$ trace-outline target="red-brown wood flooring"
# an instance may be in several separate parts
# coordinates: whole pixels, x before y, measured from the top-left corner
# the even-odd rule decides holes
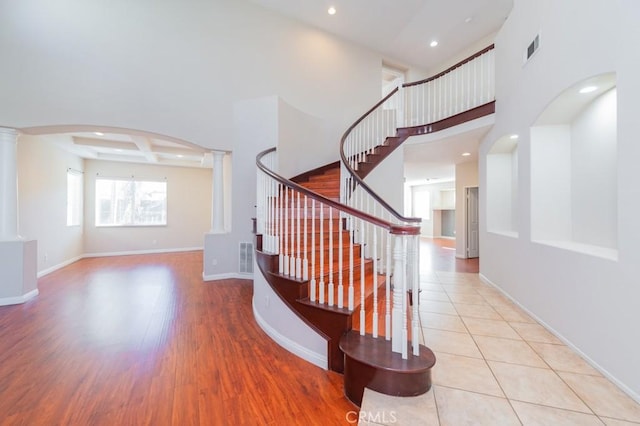
[[[288,424],[321,425],[344,425],[349,412],[358,411],[343,395],[342,376],[307,363],[278,346],[255,324],[251,308],[252,282],[247,280],[201,281],[202,252],[84,259],[39,280],[40,295],[24,305],[0,307],[0,425],[277,425]]]
[[[0,425],[256,425],[269,424],[344,425],[348,413],[358,409],[344,398],[341,375],[315,367],[284,350],[263,333],[254,321],[251,308],[252,282],[247,280],[227,280],[204,283],[201,278],[202,252],[179,253],[84,259],[39,280],[40,295],[23,305],[0,307]],[[449,239],[421,239],[421,270],[477,272],[478,261],[455,259]]]

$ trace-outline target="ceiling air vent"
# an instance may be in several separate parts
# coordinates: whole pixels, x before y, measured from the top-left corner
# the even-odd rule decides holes
[[[538,50],[540,45],[540,36],[538,33],[533,40],[528,46],[526,49],[524,56],[524,60],[525,64]]]

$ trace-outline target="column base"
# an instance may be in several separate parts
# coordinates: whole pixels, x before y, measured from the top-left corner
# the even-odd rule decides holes
[[[38,294],[37,281],[37,240],[22,240],[20,241],[0,241],[0,306],[7,305],[11,305],[24,303]]]

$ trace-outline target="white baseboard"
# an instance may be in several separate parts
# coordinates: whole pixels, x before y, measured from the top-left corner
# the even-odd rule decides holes
[[[326,355],[314,352],[300,345],[296,342],[283,335],[270,326],[260,315],[256,309],[254,299],[252,299],[252,305],[254,317],[257,323],[264,332],[273,340],[286,350],[307,361],[325,370],[328,370],[328,360]]]
[[[631,398],[640,404],[640,395],[635,392],[583,352],[570,341],[541,319],[522,305],[509,294],[482,274],[479,274],[480,279],[497,290],[530,316],[551,333],[576,352],[588,363],[616,385]]]
[[[187,247],[183,248],[163,249],[141,250],[124,251],[116,252],[87,253],[86,253],[81,257],[85,258],[103,257],[120,256],[133,255],[148,254],[171,253],[177,252],[198,251],[202,251],[204,247],[200,246],[201,247]]]
[[[70,259],[65,261],[61,263],[46,269],[39,272],[38,271],[37,277],[40,278],[51,273],[55,271],[71,264],[77,261],[82,259],[84,256],[81,255]]]
[[[253,273],[232,273],[234,272],[227,273],[207,275],[206,276],[203,271],[203,281],[214,281],[228,279],[246,279],[253,280]]]
[[[18,297],[0,298],[0,306],[15,305],[24,303],[31,299],[35,297],[39,294],[39,290],[36,289],[29,292],[24,295]]]
[[[36,277],[40,278],[84,258],[106,257],[119,256],[143,254],[148,254],[171,253],[176,252],[199,251],[203,250],[203,247],[190,247],[186,248],[162,249],[130,251],[97,253],[86,253],[72,258],[54,266],[38,272]]]

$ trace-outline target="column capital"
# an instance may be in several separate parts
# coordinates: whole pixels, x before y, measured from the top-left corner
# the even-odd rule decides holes
[[[16,129],[0,127],[0,241],[14,241],[20,239],[18,232],[18,202],[17,179],[17,143],[18,133]]]
[[[228,153],[226,151],[212,150],[211,152],[214,157],[215,158],[219,158],[223,157]]]

